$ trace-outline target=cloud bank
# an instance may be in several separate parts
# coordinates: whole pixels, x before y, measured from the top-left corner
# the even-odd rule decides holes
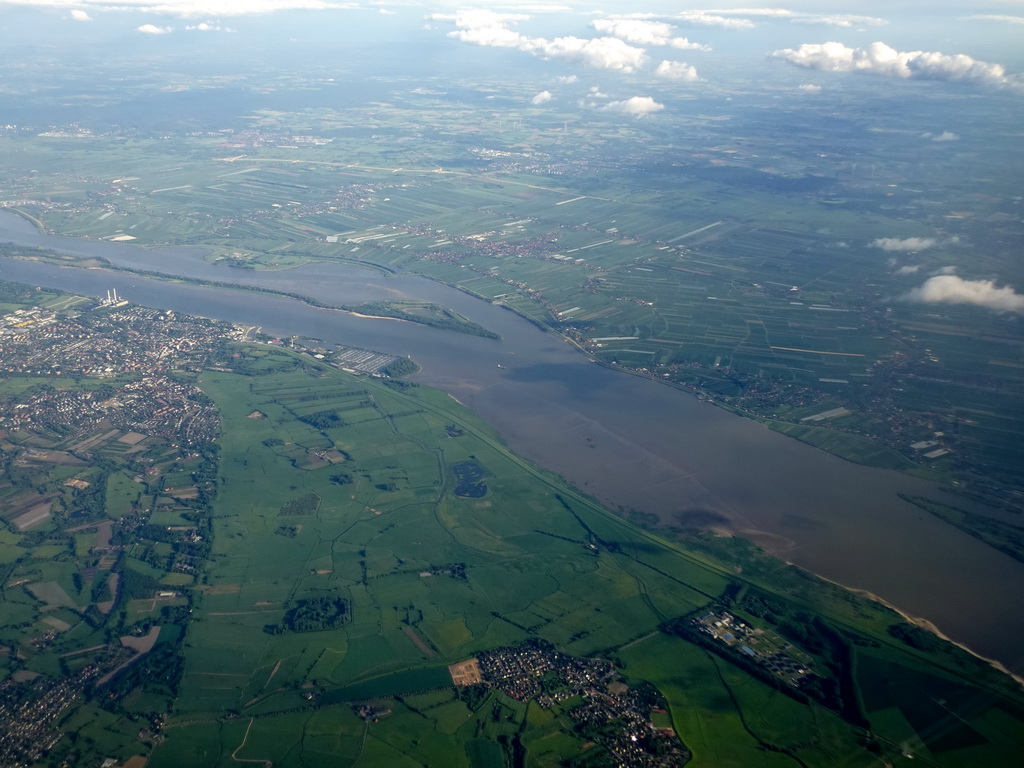
[[[898,238],[881,238],[875,239],[871,244],[873,247],[892,252],[918,251],[933,247],[939,242],[934,238],[911,237],[902,239]]]
[[[202,22],[196,25],[188,25],[184,28],[189,31],[212,32],[229,32],[234,31],[229,28],[220,26],[219,24],[207,22]]]
[[[745,18],[730,18],[718,14],[714,14],[703,11],[684,11],[673,17],[689,25],[704,27],[719,27],[727,29],[740,30],[751,29],[755,27],[755,23]]]
[[[156,0],[66,0],[0,0],[0,7],[9,5],[66,9],[72,9],[72,18],[77,21],[91,20],[79,15],[89,16],[89,12],[113,11],[143,13],[186,19],[201,17],[232,17],[262,15],[280,11],[306,10],[311,11],[350,10],[360,8],[360,4],[354,1],[330,0]]]
[[[486,28],[511,24],[531,19],[528,14],[499,12],[483,9],[467,9],[459,10],[454,13],[432,13],[429,18],[433,20],[454,22],[456,26],[463,29]]]
[[[600,109],[602,111],[615,112],[633,116],[637,118],[643,117],[651,113],[664,109],[664,105],[657,102],[651,97],[646,97],[635,96],[626,100],[610,102]]]
[[[660,78],[683,82],[695,82],[700,79],[697,72],[696,68],[684,62],[663,60],[654,71],[654,75]]]
[[[923,284],[907,293],[904,298],[910,301],[922,303],[943,303],[976,305],[1003,312],[1024,313],[1024,295],[1018,293],[1009,286],[997,287],[994,280],[967,280],[955,275],[938,275],[930,278]]]
[[[799,16],[791,19],[792,23],[812,25],[820,25],[844,28],[850,28],[866,26],[882,26],[888,23],[885,19],[875,17],[847,14],[841,15],[818,15]]]
[[[831,26],[842,28],[849,28],[887,25],[888,21],[882,18],[855,14],[845,14],[802,12],[779,8],[720,8],[712,10],[691,10],[668,14],[647,13],[639,12],[619,15],[615,18],[630,19],[644,19],[669,18],[685,25],[740,30],[752,29],[757,25],[753,19],[763,22],[779,21],[800,24]]]
[[[900,52],[882,42],[875,42],[866,47],[850,48],[838,42],[831,41],[821,44],[804,44],[796,49],[785,49],[774,51],[771,56],[803,68],[831,72],[860,72],[905,79],[909,78],[961,82],[1024,90],[1024,79],[1015,75],[1008,75],[1002,65],[976,60],[965,54],[949,54],[922,51]]]
[[[673,26],[664,22],[633,19],[617,18],[613,19],[599,19],[592,21],[591,26],[600,33],[621,39],[627,42],[642,45],[670,46],[682,50],[698,50],[709,51],[709,47],[698,43],[694,43],[683,37],[672,37]]]
[[[589,39],[567,36],[549,41],[543,38],[532,38],[520,49],[544,59],[556,59],[579,63],[594,68],[617,70],[629,73],[643,67],[648,58],[642,49],[631,46],[617,38],[605,37]]]
[[[552,40],[540,37],[529,37],[511,29],[509,25],[528,19],[524,14],[502,13],[486,10],[467,11],[459,11],[454,14],[434,14],[429,18],[436,20],[453,21],[457,29],[448,33],[449,37],[475,45],[516,49],[544,59],[554,59],[579,63],[589,67],[621,71],[629,73],[643,67],[647,60],[645,50],[630,45],[617,37],[604,37],[585,39],[572,36],[559,37]]]
[[[1006,23],[1024,25],[1024,16],[1020,16],[1000,14],[977,14],[966,17],[967,19],[974,20],[991,21],[999,23]]]
[[[144,24],[136,28],[136,31],[143,34],[156,36],[168,34],[174,30],[170,27],[161,27],[151,24]]]

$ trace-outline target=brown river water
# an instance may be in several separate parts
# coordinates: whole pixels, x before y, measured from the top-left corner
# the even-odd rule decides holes
[[[427,279],[409,275],[389,276],[344,265],[320,263],[282,272],[241,271],[207,264],[197,249],[152,249],[40,235],[25,220],[0,212],[0,241],[44,247],[82,257],[101,256],[118,266],[298,293],[325,302],[351,304],[374,299],[415,298],[443,303],[502,336],[497,341],[311,307],[293,299],[214,287],[169,282],[120,273],[0,258],[0,278],[102,297],[110,287],[134,303],[258,326],[276,335],[300,335],[411,357],[423,368],[414,380],[449,392],[498,430],[517,453],[558,474],[612,507],[654,513],[667,522],[713,526],[747,535],[779,556],[839,583],[875,593],[909,615],[929,620],[950,637],[1020,673],[1024,668],[1024,566],[898,498],[897,493],[926,496],[948,503],[963,504],[929,482],[895,472],[859,466],[812,448],[662,384],[599,366],[552,333],[545,333],[513,313]]]

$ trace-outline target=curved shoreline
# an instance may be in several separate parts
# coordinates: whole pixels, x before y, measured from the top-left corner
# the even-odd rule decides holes
[[[362,313],[344,305],[332,305],[321,302],[307,295],[257,286],[245,285],[134,268],[114,265],[107,260],[99,257],[105,263],[101,266],[83,266],[79,264],[68,264],[58,260],[52,261],[42,256],[37,258],[23,255],[6,256],[6,258],[54,265],[58,267],[68,267],[135,275],[141,277],[200,286],[254,293],[289,298],[314,308],[342,312],[365,319],[392,320],[423,326],[437,330],[446,331],[497,340],[501,337],[480,325],[480,332],[470,326],[463,328],[445,326],[427,319],[422,320],[412,317],[396,317],[388,315],[374,315]],[[72,256],[77,262],[79,257]]]
[[[353,317],[361,316],[362,318],[368,317],[363,313],[353,313],[349,310],[339,307],[333,307],[322,304],[314,299],[311,301],[306,299],[306,297],[285,291],[276,291],[268,290],[259,286],[240,286],[236,284],[228,284],[226,285],[219,281],[205,281],[197,279],[190,279],[164,273],[148,273],[140,271],[124,269],[119,269],[115,267],[106,267],[102,268],[96,267],[96,271],[100,272],[135,274],[143,278],[155,278],[160,282],[164,282],[171,286],[175,283],[181,284],[181,289],[185,290],[185,285],[190,283],[195,285],[199,288],[205,285],[213,289],[221,289],[228,290],[240,296],[244,296],[246,291],[255,294],[264,294],[264,298],[260,302],[267,302],[269,297],[279,297],[283,299],[292,299],[311,309],[331,308],[335,311],[342,312]],[[793,539],[788,538],[788,535],[800,540],[801,555],[797,555],[791,554],[790,556],[802,561],[807,560],[802,555],[803,549],[805,542],[787,530],[787,540],[776,539],[772,544],[776,546],[769,547],[775,550],[775,557],[785,558],[788,552],[791,547],[790,543]],[[585,409],[582,409],[582,416],[576,413],[577,402],[574,396],[571,402],[565,402],[566,412],[570,415],[566,417],[566,423],[569,427],[577,423],[573,419],[579,420],[577,418],[591,419],[596,418],[595,414]],[[514,316],[522,320],[525,319],[535,330],[541,330],[546,333],[552,333],[561,340],[566,338],[562,334],[555,332],[549,327],[539,328],[536,322],[523,317],[521,313],[506,305],[501,305],[497,302],[491,302],[484,300],[484,303],[497,309],[508,309],[512,311]],[[858,583],[859,579],[859,571],[855,574],[848,573],[849,569],[845,571],[841,570],[837,573],[833,568],[832,572],[836,576],[832,579],[822,576],[819,577],[830,580],[846,589],[845,583]],[[68,268],[81,268],[79,265],[79,258],[72,258],[62,261],[56,261],[29,260],[29,263],[35,262],[53,269]],[[1004,659],[1004,664],[1015,665],[1015,659],[1019,657],[1019,652],[1016,642],[1010,643],[1009,654],[998,654],[999,657]],[[885,588],[887,585],[883,584],[876,578],[866,578],[866,587],[872,590],[886,594]],[[741,526],[757,529],[772,531],[772,521],[767,519],[759,520],[756,524]],[[627,370],[627,372],[632,374],[630,378],[640,381],[661,381],[655,378]],[[638,445],[641,446],[641,454],[645,455],[642,448],[643,446],[647,446],[647,450],[652,450],[657,451],[659,446],[655,442],[650,444],[641,441]],[[807,562],[800,566],[818,575],[819,571],[812,562]],[[615,366],[605,364],[599,366],[611,372],[623,372],[623,369]],[[680,387],[669,387],[664,389],[670,391],[675,390],[681,394],[685,392],[691,397],[694,397],[692,393]],[[572,377],[566,378],[565,383],[569,383],[578,384],[579,376],[572,372]],[[582,351],[578,344],[567,344],[565,348],[570,348],[577,354]],[[926,615],[932,615],[929,611],[925,610],[921,607],[916,607],[909,610]],[[614,430],[620,429],[621,425],[615,423],[613,427],[610,422],[608,427],[612,430],[611,435],[617,435],[620,433]],[[470,298],[480,299],[470,292],[460,290],[459,293]],[[605,422],[602,421],[592,422],[597,425],[597,430],[605,430]],[[48,248],[45,246],[30,245],[26,247],[36,247],[42,250],[61,250],[58,248]],[[823,455],[832,455],[811,446],[807,446],[808,449],[813,450],[817,453]],[[529,454],[533,460],[544,464],[542,456]],[[982,627],[988,627],[992,623],[991,616],[993,612],[990,609],[986,624]],[[605,433],[595,430],[592,434],[597,438],[604,437]],[[561,472],[564,475],[567,471],[565,467],[558,468],[552,467],[553,471]],[[686,459],[686,456],[672,454],[672,460]],[[630,440],[637,439],[636,435],[628,433],[627,444]],[[614,508],[616,504],[613,498],[605,502]],[[896,590],[896,594],[902,597],[906,597],[903,593],[908,590]],[[988,662],[988,658],[972,651],[972,654],[979,658],[983,658]],[[728,409],[715,408],[709,410],[719,410],[720,412],[731,413]],[[908,614],[900,611],[894,608],[900,615],[907,616],[908,619],[913,618]],[[948,619],[949,617],[939,611],[940,620]],[[485,408],[494,406],[494,402],[484,402]],[[585,355],[584,360],[593,362],[593,358],[589,355]],[[889,599],[896,599],[898,604],[907,604],[902,599],[896,598]],[[1020,589],[1011,589],[1007,593],[1015,593],[1020,592]],[[556,405],[563,402],[556,397],[553,401]],[[552,409],[552,414],[556,416],[560,416],[560,412]],[[271,303],[266,305],[269,309],[275,306],[271,298]],[[975,637],[970,632],[962,633],[969,637]],[[524,402],[516,402],[517,406],[524,407]],[[738,433],[748,434],[742,429],[737,429]],[[430,282],[441,284],[443,281],[430,280]],[[741,421],[751,423],[752,419],[742,419]],[[589,380],[591,374],[581,374]],[[953,616],[954,621],[959,620],[961,616]],[[374,319],[383,319],[377,316],[369,316]],[[820,506],[821,500],[819,499],[814,502]],[[988,642],[987,637],[983,636],[981,640]],[[844,464],[853,464],[847,460],[842,462]],[[718,493],[720,489],[717,489],[709,493]],[[886,601],[882,601],[887,605],[891,606],[892,604]],[[1002,645],[1007,645],[1007,641],[1001,641]],[[823,522],[829,523],[829,520],[823,518]],[[613,386],[614,391],[618,390],[618,386]],[[508,337],[511,339],[516,339],[515,335]],[[488,370],[492,370],[494,366],[488,366]],[[598,492],[598,497],[606,495]],[[793,440],[792,443],[800,443],[800,441]],[[735,531],[739,535],[743,535],[740,531]],[[402,319],[400,318],[382,318],[385,319]],[[501,379],[507,378],[503,373]],[[713,476],[717,482],[720,478]],[[827,567],[824,572],[830,572]],[[809,552],[814,553],[813,547]],[[914,605],[913,599],[909,604]],[[909,596],[915,598],[914,593]],[[529,379],[519,379],[522,380],[529,381]],[[660,402],[661,398],[655,398]],[[781,434],[779,438],[785,438]],[[627,385],[626,389],[632,388]],[[941,527],[950,528],[945,525]],[[505,330],[504,325],[501,330]],[[572,420],[568,417],[572,415]],[[557,422],[560,426],[562,422]],[[494,382],[487,385],[491,386]],[[925,603],[929,602],[926,598]],[[569,468],[570,474],[572,468]],[[738,415],[734,413],[730,415]],[[820,561],[817,565],[821,565]],[[981,647],[988,647],[984,645]]]
[[[932,621],[924,618],[913,616],[893,604],[889,601],[868,590],[849,586],[815,573],[815,577],[864,598],[880,603],[897,614],[909,623],[922,629],[926,630],[966,652],[1010,677],[1024,688],[1024,674],[1018,674],[1011,671],[1001,662],[984,656],[963,643],[953,639],[947,635]],[[789,561],[779,557],[791,567],[801,567]]]

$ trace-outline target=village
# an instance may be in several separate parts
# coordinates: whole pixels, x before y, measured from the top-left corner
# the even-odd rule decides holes
[[[601,745],[611,756],[614,765],[624,768],[666,768],[681,765],[689,759],[689,753],[671,728],[655,726],[652,722],[652,712],[664,712],[664,703],[656,690],[646,685],[632,687],[621,680],[619,672],[610,662],[593,658],[580,658],[561,653],[545,641],[533,640],[516,646],[503,647],[479,654],[477,658],[452,666],[453,681],[458,685],[486,685],[520,701],[535,700],[542,708],[561,710],[573,721],[576,732],[583,738]]]

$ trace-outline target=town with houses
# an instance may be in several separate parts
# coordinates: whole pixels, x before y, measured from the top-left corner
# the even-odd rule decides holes
[[[0,764],[16,768],[38,764],[43,758],[74,761],[77,751],[62,736],[75,711],[102,690],[113,703],[124,693],[118,680],[145,673],[153,649],[171,647],[190,606],[189,588],[209,552],[209,504],[215,491],[208,472],[221,421],[215,407],[189,377],[205,369],[224,370],[223,342],[249,340],[254,330],[137,306],[112,291],[105,297],[67,309],[27,306],[0,317],[0,374],[26,385],[20,394],[0,397],[0,455],[11,470],[0,488],[0,518],[32,544],[65,539],[73,551],[57,558],[75,572],[70,580],[60,567],[38,568],[30,557],[0,566],[7,590],[24,590],[37,615],[20,624],[20,637],[0,643],[0,653],[16,670],[0,686]],[[453,669],[454,687],[481,685],[517,700],[565,711],[580,737],[603,746],[618,766],[666,768],[684,763],[690,755],[670,727],[655,727],[651,714],[665,705],[653,687],[627,685],[609,661],[571,657],[538,641],[483,653]],[[396,357],[351,347],[327,348],[312,340],[258,338],[261,344],[292,347],[317,362],[364,375],[383,376]],[[128,628],[120,625],[113,608],[119,599],[150,604],[149,618]],[[133,718],[142,743],[159,744],[163,715]],[[81,622],[94,626],[106,641],[83,648],[64,639]],[[50,676],[27,670],[24,661],[40,654],[52,655],[61,674]],[[102,492],[115,476],[130,486],[117,511]],[[180,525],[153,525],[153,513],[179,515]],[[142,574],[148,567],[168,574],[159,582]],[[79,591],[72,598],[69,580]]]
[[[38,289],[16,298],[40,301],[0,316],[0,369],[10,386],[0,400],[0,457],[6,469],[0,488],[0,519],[14,533],[25,555],[0,563],[0,573],[12,617],[5,617],[0,655],[13,672],[0,684],[0,765],[16,767],[36,765],[46,757],[75,765],[77,750],[62,737],[75,713],[102,690],[115,703],[121,694],[119,683],[153,649],[163,632],[167,641],[179,633],[171,623],[189,610],[187,589],[208,552],[207,526],[201,515],[209,500],[210,480],[200,468],[220,430],[220,414],[188,376],[206,367],[223,339],[241,338],[243,331],[232,326],[134,306],[112,291],[96,301],[70,302]],[[141,597],[153,606],[143,623],[125,626],[112,609]],[[176,526],[150,524],[150,516],[158,510],[187,516]],[[132,568],[131,562],[168,571],[170,583],[162,583]],[[161,723],[156,716],[137,719],[140,732],[157,733]],[[55,674],[39,673],[51,658]],[[68,639],[85,634],[85,644]]]
[[[536,701],[543,709],[558,709],[567,713],[579,735],[605,747],[617,768],[670,768],[684,764],[689,758],[689,753],[671,728],[659,728],[652,723],[652,712],[665,710],[660,694],[650,686],[632,687],[623,681],[619,672],[611,662],[599,659],[574,657],[557,651],[543,640],[532,640],[520,645],[504,647],[486,652],[450,668],[455,685],[483,685],[520,701]]]

